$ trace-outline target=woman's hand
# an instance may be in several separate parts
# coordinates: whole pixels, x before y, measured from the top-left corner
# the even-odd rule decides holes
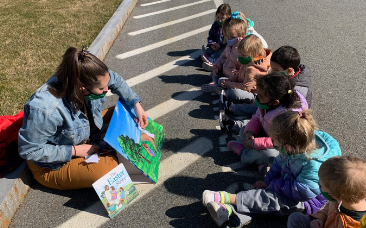
[[[80,145],[72,147],[72,156],[75,157],[85,157],[92,154],[97,153],[99,150],[99,146],[95,145],[85,144],[81,144],[83,145]],[[76,154],[75,152],[76,149]]]
[[[141,128],[145,128],[146,127],[148,123],[147,116],[145,112],[141,106],[140,103],[136,103],[134,107],[135,114],[136,114],[138,119],[137,122]]]
[[[267,188],[269,186],[263,181],[258,181],[253,185],[255,189]]]

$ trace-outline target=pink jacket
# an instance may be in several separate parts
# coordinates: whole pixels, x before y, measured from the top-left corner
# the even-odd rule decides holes
[[[276,108],[267,112],[267,111],[260,108],[258,108],[256,112],[252,117],[250,121],[246,126],[244,130],[244,136],[247,131],[253,132],[252,133],[256,136],[263,130],[264,130],[267,135],[268,136],[269,132],[270,124],[274,118],[278,115],[284,113],[287,109],[283,106],[281,105]],[[269,148],[273,148],[272,140],[271,137],[258,137],[254,139],[254,149],[257,150],[263,150]],[[298,95],[301,99],[302,107],[298,109],[291,109],[294,111],[301,111],[305,109],[308,109],[308,105],[304,96],[300,94],[297,90],[295,90]]]
[[[233,70],[239,71],[241,65],[238,60],[238,53],[237,49],[238,45],[243,38],[239,37],[236,41],[232,47],[228,45],[227,44],[225,49],[220,56],[215,62],[214,65],[218,66],[219,71],[220,70],[222,69],[225,76],[229,78],[233,76]]]
[[[255,76],[258,75],[266,75],[270,66],[270,61],[272,54],[270,50],[265,48],[266,52],[266,57],[260,57],[253,60],[249,63],[245,65],[241,65],[241,67],[239,73],[235,76],[232,77],[227,81],[236,82],[234,85],[230,85],[230,88],[236,88],[244,90],[250,92],[256,89]],[[245,86],[248,82],[249,86]]]

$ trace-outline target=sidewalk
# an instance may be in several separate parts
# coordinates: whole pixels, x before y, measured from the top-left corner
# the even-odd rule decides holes
[[[2,178],[0,180],[0,227],[5,228],[9,226],[11,220],[17,209],[22,203],[28,191],[33,180],[31,173],[26,164],[25,161],[21,166],[7,174]],[[138,0],[123,0],[123,1],[88,49],[92,53],[103,61],[115,39],[122,29],[125,22],[134,8]]]

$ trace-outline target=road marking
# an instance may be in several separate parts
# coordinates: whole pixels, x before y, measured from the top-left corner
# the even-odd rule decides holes
[[[152,191],[158,187],[162,186],[165,181],[181,172],[189,166],[194,163],[204,155],[204,154],[213,149],[212,140],[202,137],[195,141],[179,151],[173,155],[161,161],[159,171],[159,181],[155,184],[146,184],[136,185],[137,191],[139,192],[139,196],[131,202],[128,206],[129,207],[143,199],[145,195],[149,194]],[[105,223],[111,220],[107,217],[107,213],[101,202],[98,201],[93,205],[78,213],[72,217],[64,223],[58,226],[57,228],[71,228],[75,227],[79,228],[83,227],[87,228],[98,227],[102,227],[104,223]]]
[[[117,59],[125,59],[129,57],[133,56],[152,50],[178,41],[198,34],[209,30],[211,26],[212,25],[210,25],[203,27],[186,33],[167,39],[156,43],[127,52],[116,56]]]
[[[183,8],[184,8],[199,4],[211,1],[212,0],[202,0],[200,1],[183,5],[175,7],[174,7],[167,9],[154,12],[141,15],[135,16],[132,18],[138,19],[150,16],[159,14],[176,10]]]
[[[203,92],[198,88],[193,88],[176,96],[171,99],[160,104],[146,111],[147,116],[155,120],[160,117],[184,105],[192,100],[197,97],[203,94]]]
[[[172,21],[158,25],[143,29],[133,32],[127,34],[132,36],[144,33],[162,28],[176,24],[186,21],[203,16],[209,14],[216,12],[216,9],[211,9],[213,10],[210,10],[200,13],[187,17]]]
[[[171,1],[169,0],[159,0],[161,1],[149,2],[151,3],[140,4],[140,6],[148,6],[158,4],[165,2]]]
[[[223,5],[223,0],[214,0],[214,2],[217,9],[222,3]]]
[[[129,86],[131,88],[136,85],[146,81],[157,76],[173,69],[177,67],[185,64],[190,61],[194,60],[199,57],[202,52],[203,51],[199,50],[188,55],[175,60],[149,71],[134,77],[127,80],[126,81]],[[109,91],[108,92],[105,96],[110,96],[114,94]]]
[[[219,126],[215,126],[217,130],[221,130],[221,127]]]

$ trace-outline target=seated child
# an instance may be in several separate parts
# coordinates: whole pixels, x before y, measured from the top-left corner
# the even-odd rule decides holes
[[[218,59],[217,59],[213,65],[213,72],[211,73],[212,81],[210,84],[205,84],[201,86],[202,91],[207,92],[214,92],[216,87],[219,87],[218,82],[219,77],[225,77],[229,78],[232,77],[233,73],[238,71],[240,68],[240,64],[237,59],[238,53],[237,49],[238,45],[242,39],[246,36],[246,29],[247,31],[246,23],[241,16],[232,16],[225,20],[223,24],[223,28],[224,32],[225,40],[227,40],[227,44],[225,49]]]
[[[310,109],[312,94],[311,90],[312,82],[312,72],[310,68],[300,63],[300,56],[298,52],[295,48],[288,46],[283,46],[274,51],[270,61],[271,69],[273,71],[283,72],[290,77],[290,79],[294,80],[295,84],[295,89],[301,93],[305,97]]]
[[[222,25],[225,20],[231,16],[231,8],[229,4],[221,4],[217,9],[215,16],[216,20],[212,25],[210,30],[209,31],[209,35],[207,39],[208,43],[202,46],[203,53],[205,53],[201,55],[201,57],[204,62],[202,67],[205,68],[207,64],[212,66],[212,59],[218,59],[221,54],[224,49],[225,49],[226,45],[227,44],[223,42],[224,35],[223,37]]]
[[[256,83],[254,77],[261,75],[266,75],[270,67],[270,61],[272,53],[269,49],[263,49],[261,39],[255,35],[248,35],[241,40],[238,46],[238,60],[241,64],[240,71],[229,79],[223,79],[221,82],[221,86],[228,89],[224,91],[224,94],[229,100],[234,101],[249,103],[254,103],[255,95],[251,92],[256,90]]]
[[[328,201],[323,208],[314,214],[308,215],[297,213],[291,214],[288,219],[287,227],[292,228],[328,227],[332,228],[343,227],[360,227],[360,220],[366,213],[366,160],[351,156],[338,156],[327,159],[320,167],[318,172],[319,180],[319,186],[322,194]]]
[[[247,223],[260,214],[288,215],[294,212],[305,212],[309,214],[315,213],[325,204],[326,200],[321,194],[318,184],[318,170],[320,165],[330,157],[342,155],[338,142],[325,132],[315,131],[316,124],[309,109],[303,111],[288,111],[276,116],[273,120],[270,131],[274,145],[280,153],[275,159],[268,173],[263,181],[259,181],[254,184],[254,189],[240,192],[236,194],[232,194],[223,191],[217,192],[207,190],[203,192],[203,205],[206,206],[211,216],[219,227],[226,221],[230,219],[237,226]]]

